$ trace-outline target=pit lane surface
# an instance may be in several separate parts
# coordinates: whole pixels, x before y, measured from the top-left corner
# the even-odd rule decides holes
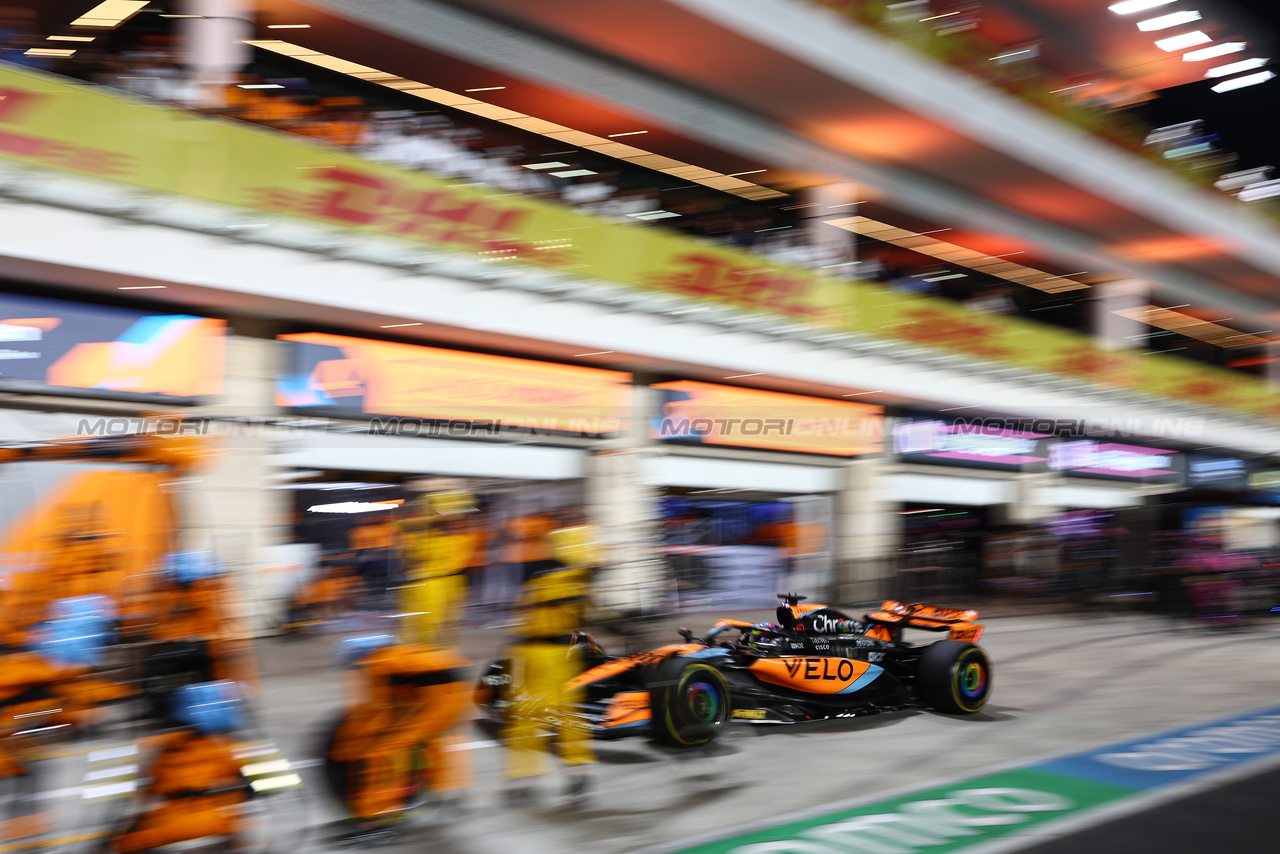
[[[983,642],[993,658],[996,688],[991,704],[980,715],[959,719],[921,711],[783,728],[732,725],[723,740],[702,751],[665,751],[639,740],[600,744],[596,792],[581,808],[560,798],[561,777],[552,774],[536,807],[510,810],[498,801],[501,749],[481,747],[473,750],[477,781],[467,819],[450,821],[428,815],[393,851],[410,851],[429,841],[438,852],[629,852],[642,849],[681,848],[680,841],[829,804],[973,774],[995,764],[1030,762],[1042,756],[1251,711],[1280,698],[1280,627],[1265,626],[1238,633],[1202,631],[1144,616],[1045,616],[991,620]],[[687,617],[681,623],[698,627],[713,620]],[[326,655],[321,672],[331,673]]]
[[[1159,851],[1165,854],[1197,854],[1218,850],[1257,852],[1275,851],[1277,847],[1276,805],[1280,800],[1280,769],[1179,799],[1169,804],[1131,816],[1102,824],[1047,843],[1023,848],[1024,854],[1131,854],[1143,851]]]
[[[983,642],[993,659],[996,693],[984,713],[963,719],[916,711],[783,728],[732,725],[720,742],[700,751],[667,751],[638,739],[600,744],[595,791],[586,803],[574,806],[559,795],[564,778],[552,773],[534,806],[512,810],[499,800],[502,751],[475,732],[463,747],[474,761],[476,782],[463,817],[426,813],[387,852],[430,850],[443,854],[680,851],[711,835],[733,834],[755,824],[779,824],[797,813],[819,811],[855,799],[881,800],[896,792],[924,791],[948,781],[974,777],[996,766],[1034,765],[1045,756],[1187,726],[1276,705],[1280,690],[1280,626],[1261,626],[1238,632],[1205,631],[1141,616],[1050,616],[991,619]],[[270,641],[263,648],[265,729],[290,759],[301,763],[309,797],[298,794],[263,801],[277,829],[277,851],[327,850],[333,815],[324,805],[316,758],[320,728],[342,705],[343,682],[330,663],[331,637],[297,643]],[[67,803],[60,806],[68,832],[90,830],[75,809],[76,771],[56,774]],[[479,662],[496,653],[500,632],[468,633],[468,652]],[[686,617],[680,623],[698,627],[712,620]],[[1044,851],[1086,850],[1084,846]]]

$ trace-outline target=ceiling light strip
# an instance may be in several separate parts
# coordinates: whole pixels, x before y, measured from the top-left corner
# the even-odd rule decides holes
[[[1146,32],[1158,31],[1176,26],[1201,20],[1203,16],[1197,11],[1180,11],[1139,22],[1137,26],[1139,30]]]
[[[1221,93],[1264,83],[1276,77],[1275,73],[1267,70],[1256,73],[1229,79],[1210,87],[1214,92]]]
[[[1243,51],[1247,47],[1247,42],[1226,42],[1206,48],[1188,52],[1182,55],[1182,60],[1190,62],[1201,61]]]
[[[1115,14],[1130,14],[1155,8],[1175,2],[1175,0],[1123,0],[1123,2],[1116,3],[1108,7]]]
[[[1158,328],[1226,348],[1258,345],[1268,343],[1268,339],[1208,321],[1170,309],[1148,305],[1148,306],[1117,310],[1112,313]]]
[[[1258,57],[1235,62],[1229,64],[1208,69],[1203,76],[1211,78],[1223,77],[1263,67],[1269,62],[1269,58]]]
[[[856,216],[841,219],[825,220],[828,224],[912,251],[928,255],[947,262],[1048,293],[1057,293],[1074,290],[1086,289],[1091,286],[1062,276],[1054,276],[1042,271],[913,232],[864,217]]]
[[[400,91],[431,102],[451,107],[606,156],[751,200],[786,197],[785,193],[738,178],[653,153],[649,151],[481,101],[469,96],[434,87],[291,43],[278,40],[246,40],[246,44],[293,58]]]
[[[1175,52],[1199,45],[1209,43],[1213,40],[1201,30],[1194,31],[1155,41],[1157,47],[1166,52]]]
[[[112,29],[119,26],[147,6],[149,0],[105,0],[72,22],[72,26]]]

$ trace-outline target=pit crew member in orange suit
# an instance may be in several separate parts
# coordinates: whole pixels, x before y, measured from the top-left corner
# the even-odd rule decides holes
[[[456,807],[470,780],[467,753],[458,749],[451,733],[470,707],[469,661],[456,653],[415,644],[403,644],[386,634],[349,638],[339,644],[338,662],[353,674],[353,701],[329,734],[325,757],[329,781],[342,781],[335,794],[349,810],[358,834],[393,828],[406,817],[419,793],[430,793],[443,805]]]
[[[243,805],[253,794],[252,786],[242,773],[235,752],[239,744],[229,735],[244,725],[243,702],[235,682],[192,683],[174,692],[172,716],[181,728],[158,737],[154,743],[157,752],[148,770],[149,781],[140,795],[145,805],[138,815],[122,829],[107,836],[99,851],[129,854],[205,838],[224,838],[230,841],[230,849],[235,851],[243,824]]]

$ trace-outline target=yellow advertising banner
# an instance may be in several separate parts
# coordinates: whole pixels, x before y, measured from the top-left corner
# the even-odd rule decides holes
[[[979,314],[945,300],[905,296],[869,283],[855,282],[776,264],[756,254],[640,223],[631,224],[581,213],[559,203],[370,162],[311,141],[229,120],[206,118],[171,108],[140,103],[116,93],[0,63],[0,158],[162,191],[460,251],[500,264],[528,264],[647,290],[659,290],[786,317],[813,325],[854,330],[1107,385],[1280,419],[1280,399],[1260,380],[1173,357],[1101,351],[1089,336],[1013,318]]]
[[[721,445],[845,456],[852,456],[877,452],[882,448],[883,410],[881,406],[691,381],[673,381],[652,385],[662,396],[660,412],[649,425],[651,437],[661,440],[688,443]]]
[[[376,415],[432,421],[484,422],[498,427],[592,434],[615,434],[625,428],[630,415],[630,373],[320,333],[301,333],[280,336],[291,346],[290,371],[277,379],[277,403],[291,408],[322,407],[356,416]]]
[[[140,187],[293,216],[361,231],[470,252],[492,262],[533,264],[648,289],[669,290],[770,312],[817,320],[829,299],[819,298],[825,282],[802,271],[769,264],[756,256],[639,223],[630,224],[583,214],[559,203],[370,162],[309,140],[230,120],[212,119],[169,108],[136,102],[119,94],[0,64],[0,157],[109,179]]]

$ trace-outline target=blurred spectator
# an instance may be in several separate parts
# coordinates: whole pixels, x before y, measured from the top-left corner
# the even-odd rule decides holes
[[[43,37],[39,35],[33,17],[27,15],[17,14],[28,10],[7,9],[4,17],[0,19],[0,45],[4,46],[0,58],[14,64],[44,70],[52,69],[55,63],[54,58],[28,55],[24,52],[30,48],[48,46]]]
[[[986,313],[1007,315],[1016,313],[1017,307],[1013,299],[1011,288],[1004,286],[990,286],[982,289],[965,301],[966,306],[973,310]]]

